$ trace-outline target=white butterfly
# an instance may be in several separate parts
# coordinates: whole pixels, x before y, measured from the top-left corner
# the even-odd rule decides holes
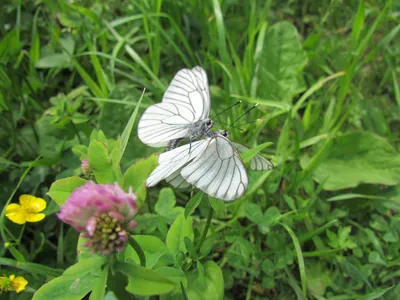
[[[229,135],[227,131],[218,132],[209,132],[207,138],[184,145],[159,155],[159,164],[146,180],[146,185],[150,187],[165,179],[175,187],[181,187],[191,184],[195,186],[212,197],[228,201],[234,200],[242,196],[246,191],[248,187],[248,176],[245,168],[238,151],[242,152],[249,150],[244,146],[236,143],[232,143],[228,138]],[[251,161],[251,170],[266,171],[273,168],[273,164],[260,155],[257,154]]]
[[[213,125],[213,121],[209,119],[210,109],[210,99],[207,75],[203,68],[198,66],[191,69],[182,69],[174,77],[164,95],[161,103],[153,105],[146,109],[139,122],[138,127],[138,137],[143,143],[153,147],[159,147],[166,146],[170,149],[175,147],[181,139],[186,138],[193,140],[202,136],[211,129]]]

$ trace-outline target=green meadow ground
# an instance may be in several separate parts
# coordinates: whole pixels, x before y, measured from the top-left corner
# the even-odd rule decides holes
[[[211,259],[222,269],[226,299],[400,299],[400,153],[400,35],[400,2],[379,0],[365,1],[282,1],[196,0],[68,1],[64,0],[20,1],[15,0],[0,3],[0,208],[10,199],[16,203],[20,194],[32,194],[47,200],[46,217],[42,222],[27,224],[20,239],[21,227],[1,215],[0,275],[16,274],[25,277],[29,283],[23,294],[3,293],[4,299],[31,299],[34,292],[76,261],[77,233],[57,219],[58,205],[46,194],[54,180],[80,174],[80,163],[91,138],[116,139],[123,131],[145,89],[135,122],[147,107],[161,101],[163,93],[175,73],[183,67],[203,66],[209,76],[212,116],[240,99],[242,104],[219,116],[215,128],[223,129],[255,103],[261,104],[240,120],[241,128],[231,128],[231,139],[252,147],[267,142],[274,143],[260,152],[275,163],[275,170],[266,173],[249,172],[250,184],[248,193],[233,203],[204,198],[192,214],[194,240],[199,241],[211,205],[214,212],[203,255],[189,251],[186,258],[194,263],[185,266],[192,284],[188,291],[189,299],[217,299],[213,290],[219,283],[209,279],[201,266]],[[146,191],[143,178],[151,172],[149,164],[140,160],[163,150],[146,147],[138,140],[135,124],[121,162],[123,172],[136,163],[134,191],[140,195],[141,208],[137,218],[136,235],[154,235],[164,242],[168,229],[196,191],[171,189],[164,183]],[[182,295],[174,294],[161,299],[183,299]],[[119,299],[127,299],[125,294],[114,291]],[[10,241],[13,247],[6,249],[4,241]]]

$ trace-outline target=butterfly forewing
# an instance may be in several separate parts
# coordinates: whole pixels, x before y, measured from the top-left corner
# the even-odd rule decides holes
[[[167,145],[169,141],[181,138],[188,137],[191,127],[197,122],[209,117],[210,107],[210,101],[207,76],[204,70],[200,67],[196,67],[191,70],[187,69],[182,69],[176,74],[164,95],[161,103],[150,106],[144,113],[139,122],[138,129],[138,135],[141,141],[146,144],[155,147],[163,146]]]
[[[192,162],[182,169],[181,174],[184,179],[212,197],[228,201],[238,198],[244,194],[248,186],[248,175],[237,151],[228,139],[217,134],[208,140],[205,150],[198,155]]]

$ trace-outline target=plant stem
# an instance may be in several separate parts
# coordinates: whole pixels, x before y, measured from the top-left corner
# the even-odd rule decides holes
[[[72,121],[71,123],[73,128],[78,138],[80,144],[83,144],[83,142],[79,133],[78,129],[74,123]]]
[[[248,287],[246,295],[246,300],[250,300],[251,298],[252,291],[254,280],[254,276],[251,276]]]
[[[199,251],[206,237],[210,226],[214,211],[212,207],[210,207],[209,213],[207,218],[206,225],[202,233],[202,235],[199,242],[198,241],[197,250]]]
[[[134,249],[138,255],[140,260],[140,264],[142,267],[146,267],[146,260],[145,255],[142,248],[141,247],[133,238],[132,236],[129,236],[129,243]]]

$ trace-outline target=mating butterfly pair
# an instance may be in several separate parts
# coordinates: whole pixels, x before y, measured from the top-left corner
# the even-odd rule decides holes
[[[149,188],[164,179],[175,187],[185,187],[192,184],[210,196],[227,201],[235,200],[243,195],[248,187],[248,175],[239,154],[249,149],[245,146],[230,141],[228,131],[212,131],[213,121],[209,119],[210,109],[210,99],[207,75],[203,68],[197,66],[192,69],[182,69],[176,74],[164,95],[161,103],[150,106],[144,113],[139,122],[138,135],[142,142],[153,147],[167,146],[168,151],[160,154],[157,167],[147,179],[146,184]],[[267,171],[273,168],[273,164],[258,153],[250,162],[250,169],[258,171]],[[181,140],[186,138],[190,140],[189,144],[176,147]],[[196,140],[202,136],[204,139]]]

